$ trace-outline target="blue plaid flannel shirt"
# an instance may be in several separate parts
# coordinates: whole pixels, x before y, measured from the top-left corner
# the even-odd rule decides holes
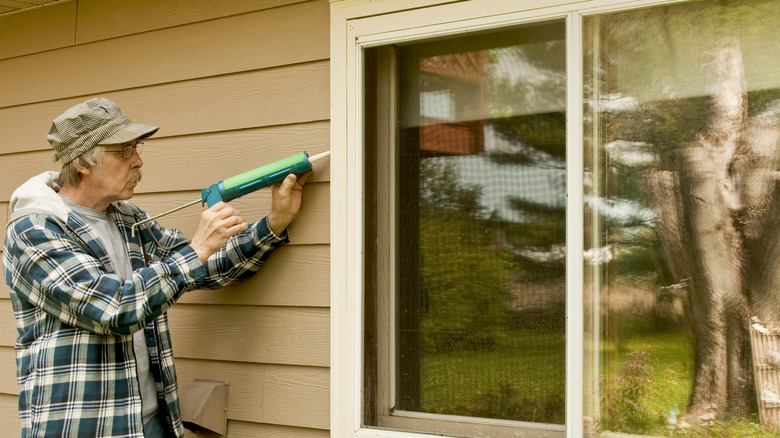
[[[135,237],[131,237],[131,225],[148,216],[129,202],[113,203],[108,211],[125,239],[134,271],[131,278],[124,279],[115,274],[105,248],[77,212],[69,211],[66,221],[35,209],[8,224],[3,257],[5,279],[9,286],[18,330],[16,345],[17,374],[20,387],[19,406],[23,437],[55,436],[60,437],[143,437],[140,390],[137,381],[132,334],[143,327],[149,347],[151,367],[155,379],[161,409],[165,410],[169,429],[179,438],[184,432],[179,409],[176,378],[171,343],[165,311],[187,290],[221,287],[249,277],[261,267],[271,251],[288,241],[286,232],[279,238],[270,231],[264,218],[233,238],[203,265],[179,231],[163,228],[153,221],[137,228]]]

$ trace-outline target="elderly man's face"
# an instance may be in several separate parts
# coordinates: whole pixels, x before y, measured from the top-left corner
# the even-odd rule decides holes
[[[105,152],[102,157],[102,166],[92,167],[89,171],[89,176],[85,175],[83,182],[88,183],[94,195],[98,197],[97,202],[107,207],[110,202],[129,199],[133,196],[135,188],[141,178],[141,168],[144,163],[135,149],[130,158],[123,158],[120,152],[127,144],[121,145],[104,146]]]

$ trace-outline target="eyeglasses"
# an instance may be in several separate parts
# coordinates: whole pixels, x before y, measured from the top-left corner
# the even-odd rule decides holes
[[[105,152],[120,153],[123,159],[129,159],[133,156],[133,152],[136,151],[139,155],[142,153],[144,141],[136,141],[126,145],[120,150],[105,150]]]

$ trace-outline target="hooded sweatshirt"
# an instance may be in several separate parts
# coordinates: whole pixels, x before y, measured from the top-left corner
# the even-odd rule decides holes
[[[271,232],[264,218],[230,239],[226,245],[203,264],[178,230],[164,228],[152,220],[137,228],[133,237],[130,227],[148,216],[129,201],[116,201],[109,206],[107,213],[115,222],[125,242],[133,271],[128,279],[118,275],[104,246],[84,218],[69,208],[58,194],[57,172],[47,172],[30,179],[12,194],[3,257],[4,277],[9,286],[18,332],[16,344],[17,378],[20,386],[19,407],[23,437],[58,436],[143,437],[142,409],[133,348],[133,333],[142,329],[146,339],[160,407],[166,418],[166,428],[177,437],[183,436],[172,351],[166,311],[187,290],[222,287],[247,278],[260,269],[271,251],[289,241],[286,232],[279,238]]]

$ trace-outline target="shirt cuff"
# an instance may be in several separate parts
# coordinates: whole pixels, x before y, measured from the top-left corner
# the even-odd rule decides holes
[[[257,228],[258,234],[257,238],[261,241],[267,240],[268,237],[277,242],[289,242],[289,235],[287,229],[282,232],[281,236],[278,236],[271,230],[267,220],[269,213],[259,221]]]
[[[194,283],[204,278],[207,274],[204,263],[203,265],[194,249],[190,246],[186,245],[179,251],[173,254],[172,257],[184,276],[185,282],[188,283]]]

